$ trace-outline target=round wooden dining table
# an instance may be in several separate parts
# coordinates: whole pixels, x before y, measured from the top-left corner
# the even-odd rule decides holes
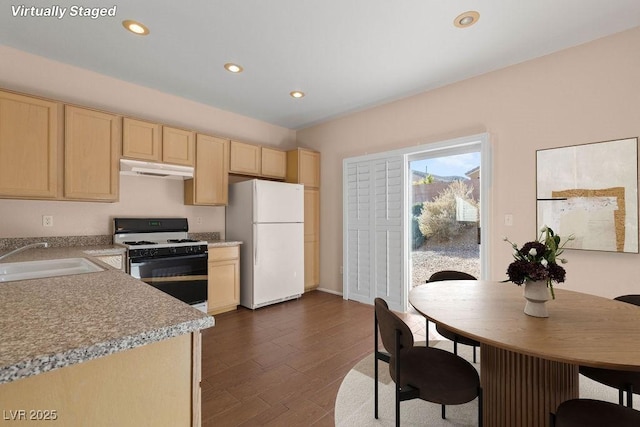
[[[556,298],[547,302],[549,318],[530,317],[524,313],[523,288],[512,283],[485,281],[443,281],[424,284],[409,291],[409,301],[414,308],[429,320],[442,325],[453,331],[481,342],[480,374],[483,391],[483,424],[490,427],[549,426],[549,412],[554,412],[559,404],[568,399],[579,397],[579,365],[621,370],[640,371],[640,307],[626,303],[587,294],[554,288]]]

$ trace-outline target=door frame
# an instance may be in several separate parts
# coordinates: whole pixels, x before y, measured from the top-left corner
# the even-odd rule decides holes
[[[492,177],[491,146],[488,132],[409,147],[395,150],[343,159],[343,267],[345,273],[348,263],[347,254],[344,250],[347,246],[347,191],[344,172],[350,163],[369,161],[391,157],[403,156],[403,173],[409,183],[409,160],[425,153],[431,153],[446,156],[469,152],[471,148],[476,147],[480,150],[480,171],[481,175],[480,184],[480,238],[482,243],[480,247],[480,266],[481,274],[480,279],[487,279],[490,263],[488,248],[491,244],[491,232],[490,213],[492,205],[491,197]],[[408,308],[408,294],[410,278],[409,276],[411,259],[410,250],[411,223],[408,219],[411,198],[409,185],[404,185],[403,206],[404,211],[403,220],[403,285],[402,294],[404,295],[402,309],[406,312]],[[349,293],[347,275],[343,273],[343,299],[349,299]]]

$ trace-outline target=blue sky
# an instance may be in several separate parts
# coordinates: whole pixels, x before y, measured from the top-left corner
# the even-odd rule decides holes
[[[425,167],[427,168],[427,172],[434,175],[445,176],[449,176],[453,175],[460,176],[465,176],[465,173],[474,168],[480,165],[480,152],[473,152],[475,153],[470,153],[413,161],[410,162],[410,169],[425,172]]]

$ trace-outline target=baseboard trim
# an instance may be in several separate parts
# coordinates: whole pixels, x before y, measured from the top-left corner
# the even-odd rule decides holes
[[[344,293],[333,290],[319,287],[315,289],[318,291],[319,291],[336,295],[341,296],[343,296],[343,294]]]

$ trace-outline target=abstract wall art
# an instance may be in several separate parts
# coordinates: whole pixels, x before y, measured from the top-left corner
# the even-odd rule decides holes
[[[538,228],[547,225],[563,238],[573,235],[574,239],[567,243],[566,248],[605,251],[638,253],[638,138],[625,139],[541,150],[536,151],[537,197],[537,220]]]

